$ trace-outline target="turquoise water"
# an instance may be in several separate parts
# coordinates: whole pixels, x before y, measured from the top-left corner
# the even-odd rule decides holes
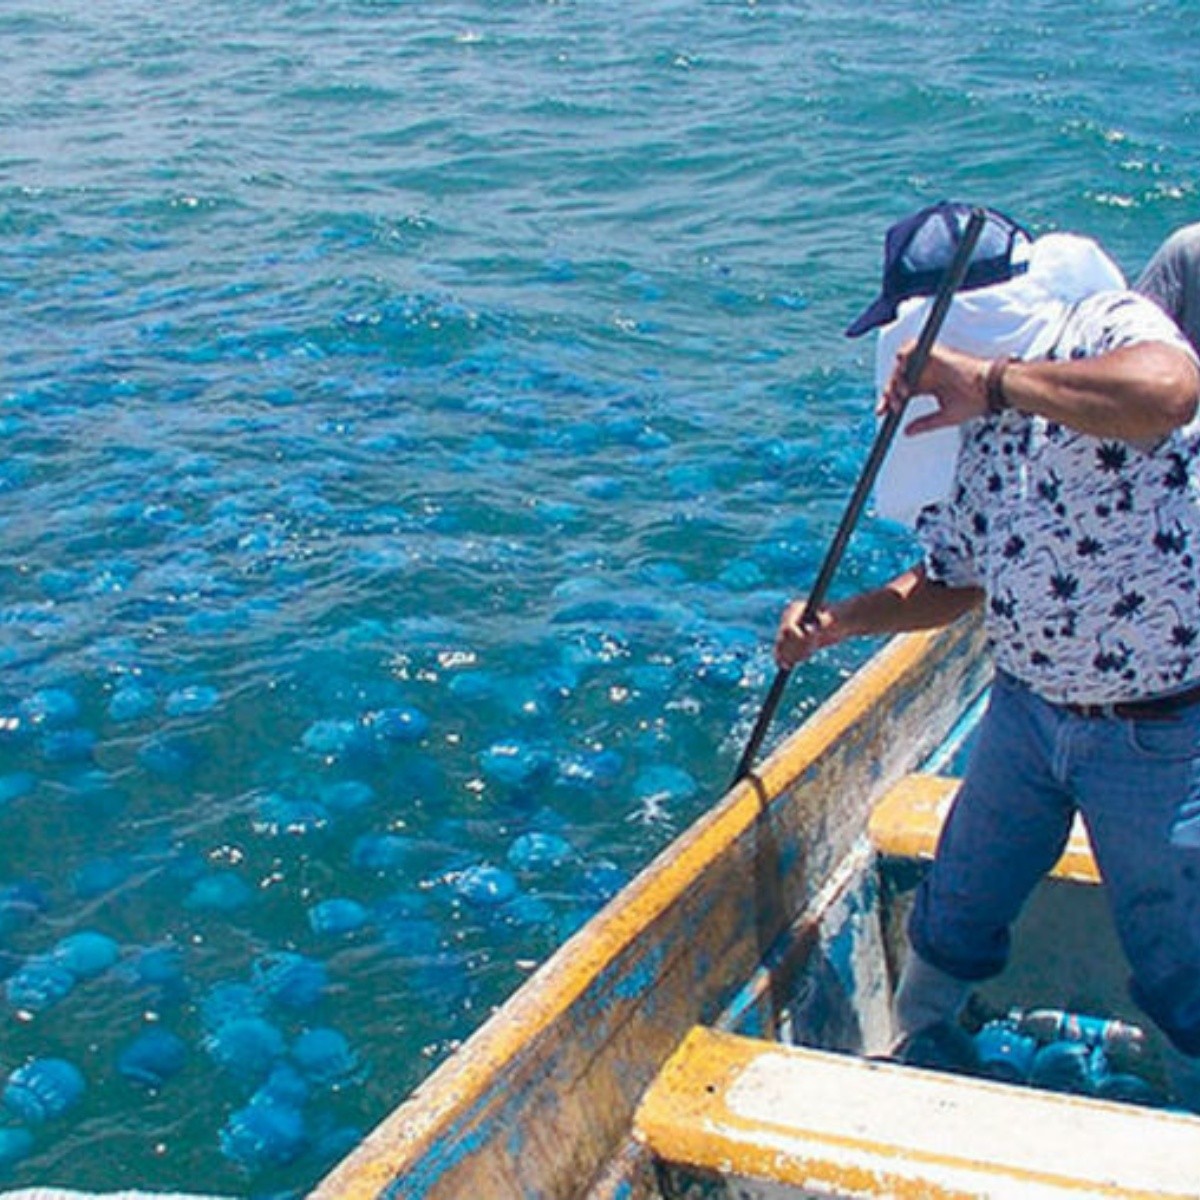
[[[772,675],[769,647],[779,606],[812,579],[870,441],[870,348],[839,333],[873,293],[881,231],[913,206],[947,195],[996,203],[1034,224],[1091,232],[1132,272],[1172,226],[1198,216],[1194,4],[954,3],[406,3],[364,0],[13,3],[0,8],[0,297],[4,306],[0,482],[0,1073],[49,1056],[73,1063],[84,1089],[10,1094],[0,1132],[0,1183],[300,1193],[443,1059],[604,898],[722,792]],[[911,552],[903,534],[866,519],[834,589],[881,580]],[[866,652],[854,648],[797,671],[778,729],[810,710]],[[246,1106],[273,1070],[274,1123],[261,1141]],[[128,1046],[149,1029],[178,1039],[128,1058]]]

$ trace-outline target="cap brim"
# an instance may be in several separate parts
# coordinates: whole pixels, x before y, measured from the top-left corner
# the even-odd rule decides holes
[[[881,294],[845,331],[845,336],[851,338],[859,337],[874,328],[891,322],[896,317],[898,305]]]

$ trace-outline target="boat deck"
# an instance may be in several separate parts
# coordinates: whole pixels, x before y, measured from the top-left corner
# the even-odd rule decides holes
[[[637,1117],[637,1135],[659,1163],[661,1191],[672,1200],[782,1200],[786,1197],[879,1197],[939,1200],[986,1197],[990,1200],[1078,1200],[1082,1197],[1195,1198],[1200,1177],[1200,1138],[1195,1117],[1068,1096],[802,1048],[780,1046],[698,1027],[686,1038],[645,1097]]]
[[[921,1200],[980,1197],[1002,1200],[1064,1200],[1069,1197],[1194,1198],[1200,1193],[1200,1131],[1194,1116],[919,1069],[850,1053],[835,1053],[696,1026],[673,1055],[643,1099],[635,1120],[635,1137],[655,1161],[660,1193],[669,1200],[788,1200],[811,1197],[909,1197]],[[931,860],[942,820],[957,781],[931,773],[903,777],[877,804],[868,826],[873,851],[883,864],[916,866]],[[1047,886],[1059,888],[1052,909],[1061,914],[1064,885],[1081,904],[1098,899],[1098,875],[1083,827],[1077,827]]]

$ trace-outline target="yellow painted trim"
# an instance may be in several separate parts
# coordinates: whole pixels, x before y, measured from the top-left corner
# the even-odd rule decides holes
[[[800,1072],[813,1060],[839,1070],[878,1072],[872,1082],[883,1104],[887,1104],[887,1073],[913,1071],[895,1064],[869,1064],[859,1059],[763,1042],[698,1026],[689,1033],[644,1098],[635,1118],[634,1139],[667,1164],[718,1175],[733,1181],[759,1181],[819,1194],[887,1197],[891,1200],[974,1200],[993,1191],[946,1181],[975,1176],[985,1184],[989,1175],[1004,1195],[1016,1194],[1014,1187],[1093,1200],[1108,1196],[1125,1200],[1193,1200],[1193,1192],[1136,1190],[1066,1175],[1057,1162],[1043,1170],[1010,1162],[991,1164],[872,1138],[869,1112],[858,1125],[865,1133],[833,1134],[824,1129],[807,1130],[786,1112],[754,1123],[729,1105],[730,1092],[754,1062],[767,1055]],[[1017,1104],[1026,1095],[1035,1105],[1094,1106],[1096,1101],[1034,1092],[953,1076],[934,1077],[927,1075],[931,1089],[1005,1089]],[[1128,1121],[1143,1122],[1145,1127],[1191,1119],[1147,1109],[1132,1109]],[[905,1165],[903,1170],[879,1165],[889,1162]],[[1019,1131],[1006,1130],[1000,1136],[1020,1136]],[[935,1120],[938,1101],[929,1106]]]
[[[868,833],[873,846],[882,855],[905,858],[932,859],[943,820],[960,781],[952,778],[918,773],[913,773],[901,779],[882,797],[869,818]],[[1099,884],[1100,878],[1085,827],[1076,819],[1066,849],[1050,873],[1052,877],[1078,883]]]

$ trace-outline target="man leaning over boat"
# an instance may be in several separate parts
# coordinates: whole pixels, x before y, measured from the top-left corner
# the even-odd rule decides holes
[[[1087,828],[1131,973],[1131,994],[1171,1043],[1168,1070],[1177,1102],[1200,1110],[1200,496],[1200,367],[1191,344],[1158,305],[1126,287],[1120,273],[1092,241],[1062,233],[1034,239],[1020,224],[992,209],[939,339],[910,395],[904,368],[917,330],[973,210],[944,202],[914,214],[888,231],[881,294],[846,332],[853,337],[879,328],[880,412],[906,407],[907,426],[880,474],[876,500],[882,512],[913,524],[922,560],[883,587],[828,605],[806,626],[802,601],[790,604],[780,618],[775,657],[784,669],[845,638],[941,626],[980,604],[997,669],[987,713],[908,925],[910,951],[896,994],[897,1055],[905,1058],[918,1043],[952,1055],[962,1034],[956,1019],[973,985],[1002,971],[1008,957],[1011,926],[1028,895],[1061,855],[1077,811]]]

